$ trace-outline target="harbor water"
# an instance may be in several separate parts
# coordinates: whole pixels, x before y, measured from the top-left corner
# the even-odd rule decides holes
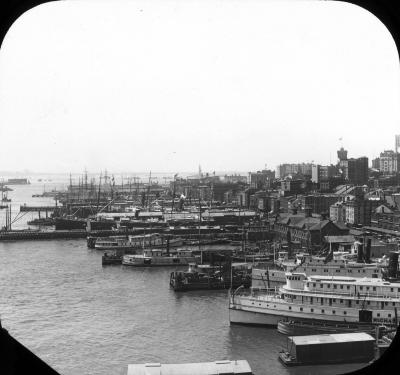
[[[227,291],[200,291],[176,293],[169,287],[169,275],[172,269],[149,269],[120,266],[101,266],[101,252],[88,249],[84,239],[69,240],[0,242],[0,315],[3,326],[17,339],[63,375],[88,374],[125,374],[129,363],[159,362],[164,363],[201,362],[225,359],[247,359],[255,374],[330,374],[343,373],[365,366],[360,364],[287,368],[278,360],[278,353],[286,344],[286,338],[275,329],[229,325]],[[14,186],[13,195],[28,196],[26,189],[32,192],[33,186]]]

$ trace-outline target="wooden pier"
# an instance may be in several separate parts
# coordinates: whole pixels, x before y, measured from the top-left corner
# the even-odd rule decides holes
[[[59,206],[33,206],[21,205],[20,208],[20,212],[52,212],[60,208]]]

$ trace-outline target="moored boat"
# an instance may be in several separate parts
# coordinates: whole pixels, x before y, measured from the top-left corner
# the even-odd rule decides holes
[[[230,295],[229,316],[231,323],[268,325],[277,326],[278,322],[284,318],[295,320],[312,319],[319,321],[361,323],[393,325],[397,324],[397,310],[400,306],[400,283],[391,283],[381,279],[326,276],[312,276],[308,277],[303,273],[294,273],[286,273],[286,284],[278,289],[265,289],[251,288],[250,292],[239,288]]]
[[[196,262],[196,258],[193,255],[192,251],[184,250],[179,250],[172,254],[168,252],[166,253],[159,249],[145,249],[142,254],[130,255],[124,255],[122,262],[123,265],[139,267],[171,266],[187,265],[192,262]]]
[[[176,291],[202,290],[209,289],[223,289],[236,288],[243,285],[246,288],[250,287],[251,281],[250,272],[251,268],[251,264],[245,263],[228,263],[226,262],[222,265],[196,264],[189,264],[189,269],[186,271],[175,271],[170,274],[170,286]]]

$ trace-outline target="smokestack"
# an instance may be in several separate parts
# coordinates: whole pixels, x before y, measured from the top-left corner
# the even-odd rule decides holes
[[[389,256],[388,275],[391,278],[395,278],[397,277],[398,261],[399,256],[399,252],[390,252]]]
[[[365,251],[365,262],[367,263],[371,263],[371,239],[369,238],[368,237],[366,246]]]
[[[363,245],[362,243],[358,243],[357,246],[357,263],[362,263],[363,261]]]

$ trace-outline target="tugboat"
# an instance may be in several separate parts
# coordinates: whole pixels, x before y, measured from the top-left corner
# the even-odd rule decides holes
[[[251,284],[251,265],[247,263],[233,263],[229,264],[226,262],[222,265],[195,264],[193,263],[189,264],[189,269],[185,272],[179,271],[175,271],[170,274],[170,286],[176,291],[202,290],[211,289],[228,289],[232,287],[235,288],[242,286],[249,288]]]

